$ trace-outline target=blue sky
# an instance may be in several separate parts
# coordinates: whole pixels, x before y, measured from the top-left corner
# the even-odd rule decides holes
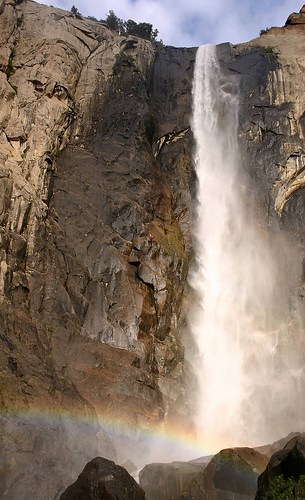
[[[159,37],[163,39],[165,44],[177,46],[196,46],[206,43],[219,43],[229,41],[233,43],[244,42],[256,37],[262,28],[274,26],[283,26],[290,12],[298,12],[304,3],[298,0],[182,0],[71,0],[43,0],[42,3],[70,10],[73,3],[84,16],[92,15],[99,19],[105,18],[110,9],[114,10],[115,14],[124,20],[133,19],[138,22],[151,22],[159,31]]]

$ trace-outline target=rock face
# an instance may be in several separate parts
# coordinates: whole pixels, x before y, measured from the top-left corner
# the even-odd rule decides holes
[[[41,344],[49,343],[37,354],[45,364],[43,349],[47,350],[57,373],[65,370],[65,379],[95,377],[91,362],[79,366],[67,358],[82,341],[99,352],[105,345],[121,349],[116,357],[127,360],[139,384],[133,395],[137,397],[145,384],[151,388],[144,399],[156,406],[156,400],[165,399],[156,413],[165,413],[181,394],[183,353],[177,330],[180,318],[181,297],[187,272],[187,260],[190,249],[189,216],[191,171],[189,122],[190,94],[194,50],[170,50],[157,58],[150,43],[143,40],[120,37],[97,22],[76,19],[70,13],[28,2],[15,5],[8,1],[1,17],[2,38],[1,61],[1,93],[4,105],[1,109],[1,147],[2,169],[1,179],[2,247],[1,282],[2,302],[19,314],[28,317],[29,329],[41,331]],[[170,93],[157,83],[166,79],[171,85]],[[132,64],[124,62],[126,54],[135,60]],[[94,366],[99,371],[103,363],[96,359]],[[18,359],[16,370],[23,372]]]
[[[301,25],[305,24],[305,6],[304,4],[302,8],[301,8],[299,13],[292,13],[288,18],[285,25],[287,26],[292,25]]]
[[[264,499],[270,490],[272,483],[277,478],[282,477],[286,482],[289,478],[293,479],[295,486],[294,485],[295,498],[303,498],[304,489],[302,495],[297,496],[298,490],[298,486],[301,476],[305,477],[305,434],[293,437],[283,449],[275,453],[271,458],[265,471],[260,476],[258,480],[258,488],[255,500],[260,500]],[[305,484],[303,480],[303,489]]]
[[[174,413],[186,414],[183,351],[178,330],[182,320],[181,305],[191,250],[190,229],[191,186],[193,182],[189,120],[191,105],[191,83],[195,49],[169,49],[158,56],[149,41],[121,37],[100,23],[87,19],[76,19],[71,13],[33,3],[9,1],[1,2],[0,95],[1,99],[0,122],[0,220],[1,224],[0,307],[1,334],[0,338],[2,430],[4,457],[2,490],[11,498],[44,497],[39,485],[43,484],[48,498],[70,480],[58,471],[68,469],[69,451],[81,445],[83,451],[71,467],[74,471],[96,453],[115,459],[116,454],[104,431],[97,440],[98,419],[122,419],[130,428],[155,425]],[[18,492],[15,479],[21,469],[30,481],[31,471],[26,453],[34,454],[35,485]],[[78,443],[78,436],[83,436],[83,425],[87,436]],[[52,468],[56,479],[49,480]]]
[[[192,138],[189,126],[191,109],[191,84],[196,49],[176,49],[168,46],[158,54],[150,42],[132,37],[125,38],[109,30],[101,23],[88,19],[76,19],[71,13],[27,1],[1,0],[0,5],[0,357],[1,439],[3,464],[0,476],[0,492],[13,499],[54,497],[90,457],[100,454],[115,460],[117,451],[100,423],[121,420],[130,427],[148,428],[173,417],[182,420],[188,417],[185,362],[180,333],[185,329],[182,301],[192,249],[191,238],[192,205],[195,189],[195,178],[192,166]],[[273,28],[260,38],[239,46],[224,45],[218,48],[222,63],[228,75],[238,78],[241,96],[240,140],[250,175],[257,190],[257,205],[263,220],[280,223],[302,246],[304,242],[304,136],[305,96],[303,80],[305,45],[300,26],[292,24],[284,28]],[[120,460],[137,460],[122,449]],[[304,294],[303,281],[297,294],[300,303]],[[73,453],[75,463],[70,463],[71,453],[75,448],[83,453]],[[21,474],[25,478],[22,486],[15,480]]]
[[[303,119],[305,105],[303,95],[296,99],[301,89],[302,64],[303,58],[300,46],[295,47],[295,42],[303,43],[303,36],[293,25],[285,28],[272,28],[264,35],[247,43],[231,47],[225,44],[219,46],[219,53],[223,67],[229,78],[235,77],[239,81],[240,91],[240,126],[239,135],[244,157],[247,161],[245,166],[249,174],[255,182],[254,186],[259,197],[258,208],[265,218],[280,217],[285,220],[291,200],[298,190],[302,190],[302,168],[304,160],[304,134]]]
[[[144,492],[136,482],[127,472],[124,468],[117,465],[113,462],[100,457],[97,457],[90,461],[85,467],[83,471],[79,476],[75,483],[68,487],[60,496],[60,500],[97,500],[101,499],[114,500],[145,500],[145,496]]]
[[[178,499],[182,493],[188,491],[189,485],[194,478],[207,466],[207,462],[195,462],[197,463],[191,462],[180,462],[153,464],[146,465],[141,471],[139,475],[140,486],[141,485],[145,492],[146,500],[159,500]]]

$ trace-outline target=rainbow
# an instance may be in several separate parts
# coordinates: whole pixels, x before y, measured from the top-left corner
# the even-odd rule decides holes
[[[96,415],[84,414],[84,412],[73,410],[73,412],[62,409],[55,408],[51,409],[33,407],[27,408],[8,410],[0,410],[0,417],[7,419],[11,418],[16,419],[21,419],[34,425],[55,427],[60,424],[64,424],[68,429],[69,426],[79,428],[78,433],[87,432],[88,427],[96,432],[102,430],[106,432],[110,439],[114,436],[117,440],[123,438],[131,443],[144,442],[148,443],[152,449],[159,450],[161,462],[163,457],[170,457],[174,460],[184,460],[184,461],[214,454],[224,448],[223,443],[217,443],[212,436],[208,439],[200,438],[194,429],[188,427],[176,422],[165,422],[158,425],[153,424],[144,428],[130,424],[130,421],[115,417],[100,414]],[[157,450],[154,456],[158,456]]]

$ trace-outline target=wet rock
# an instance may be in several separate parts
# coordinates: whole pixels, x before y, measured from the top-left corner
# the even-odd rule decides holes
[[[145,491],[147,500],[166,500],[170,498],[178,500],[205,500],[226,500],[230,499],[247,500],[253,500],[257,489],[257,479],[259,475],[265,468],[268,462],[268,457],[250,448],[233,448],[223,450],[213,457],[207,457],[187,462],[174,462],[170,464],[152,464],[146,465],[139,475],[140,483]]]
[[[196,463],[188,462],[174,462],[159,464],[155,463],[147,465],[142,469],[139,475],[140,484],[144,490],[147,500],[163,500],[183,498],[188,498],[185,496],[180,495],[186,495],[191,481],[205,468],[207,464],[203,462]]]
[[[239,138],[246,178],[245,184],[251,187],[244,194],[255,209],[255,216],[263,238],[267,237],[271,244],[272,251],[276,252],[282,269],[289,267],[289,275],[285,278],[279,272],[274,293],[277,317],[293,317],[293,327],[289,336],[286,353],[294,352],[294,368],[302,373],[301,380],[305,380],[302,370],[304,348],[302,319],[304,315],[304,284],[300,282],[304,252],[304,140],[303,126],[305,105],[304,94],[302,90],[300,100],[295,98],[300,92],[299,86],[302,81],[304,58],[299,46],[304,38],[300,29],[294,25],[270,30],[262,36],[242,45],[232,47],[222,46],[218,49],[224,70],[232,82],[238,81],[240,93],[240,106],[239,117],[240,123]],[[279,411],[269,425],[269,433],[261,439],[268,440],[272,435],[274,440],[279,435],[273,434],[274,428],[283,435],[287,433],[287,429],[282,426],[283,420]],[[297,405],[291,405],[293,416],[299,423],[297,427],[302,425],[301,413]],[[288,251],[280,242],[283,237],[292,244]],[[286,354],[280,355],[279,363],[284,363]],[[289,305],[282,297],[291,296]],[[297,342],[298,350],[294,349]]]
[[[239,500],[249,500],[253,499],[256,492],[258,475],[265,469],[268,462],[268,457],[250,448],[234,448],[223,450],[213,457],[204,471],[197,475],[190,484],[188,490],[194,500],[226,500],[235,498]]]
[[[275,480],[280,478],[285,482],[289,479],[293,479],[293,488],[296,498],[301,498],[304,493],[305,461],[305,433],[292,438],[283,449],[280,450],[273,454],[267,466],[266,470],[262,473],[258,479],[258,488],[255,500],[261,500],[265,498],[274,483]],[[302,487],[303,489],[300,497],[297,496],[298,489]],[[302,481],[301,475],[303,478],[303,485],[301,485]]]
[[[88,500],[96,500],[100,499],[115,500],[145,500],[145,494],[141,487],[136,482],[128,473],[124,468],[117,465],[113,462],[100,457],[97,457],[90,461],[85,467],[83,471],[79,476],[75,483],[68,487],[60,497],[60,500],[75,500],[79,499]]]

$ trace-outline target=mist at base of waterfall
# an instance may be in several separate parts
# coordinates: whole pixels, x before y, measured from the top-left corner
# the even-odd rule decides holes
[[[225,78],[220,69],[215,46],[208,45],[198,48],[196,60],[193,87],[193,105],[192,128],[196,144],[194,160],[198,180],[197,191],[197,215],[194,233],[195,247],[195,261],[189,277],[195,300],[189,314],[189,325],[195,340],[198,354],[194,369],[198,380],[196,424],[202,439],[214,440],[218,447],[247,445],[252,446],[273,441],[293,431],[304,430],[305,346],[301,338],[300,317],[291,313],[294,309],[292,290],[297,284],[299,267],[294,250],[279,229],[271,230],[256,218],[255,196],[243,167],[237,139],[239,102],[237,77]]]

